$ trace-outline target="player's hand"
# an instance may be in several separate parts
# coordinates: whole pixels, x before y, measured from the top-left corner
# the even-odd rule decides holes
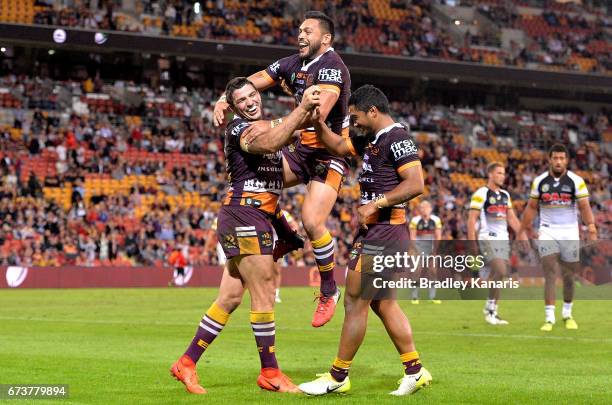
[[[245,129],[241,137],[244,141],[244,143],[248,145],[252,143],[256,138],[265,134],[270,131],[271,125],[271,121],[256,121],[251,123],[249,127]]]
[[[313,111],[311,113],[311,121],[313,126],[317,128],[322,127],[323,121],[322,116],[320,112],[320,107],[315,107]]]
[[[311,111],[320,105],[320,94],[321,92],[319,86],[312,86],[307,88],[304,93],[300,105],[301,107],[308,111]]]
[[[224,124],[225,114],[225,112],[229,109],[229,105],[227,102],[221,101],[217,101],[217,102],[214,107],[213,114],[213,122],[214,126],[218,127]]]
[[[373,203],[375,202],[371,202],[367,204],[360,207],[359,206],[358,213],[358,219],[359,223],[362,227],[367,229],[367,219],[378,211],[380,209]]]

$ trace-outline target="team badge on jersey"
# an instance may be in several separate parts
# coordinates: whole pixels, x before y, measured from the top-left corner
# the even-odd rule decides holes
[[[544,184],[542,187],[542,191],[545,192],[549,191],[550,188],[548,184]]]
[[[272,236],[269,232],[265,232],[261,234],[261,242],[262,246],[267,247],[271,247],[273,242],[272,237]]]
[[[227,249],[233,249],[238,248],[238,244],[236,238],[233,236],[235,235],[225,235],[224,238],[222,245]]]
[[[288,147],[288,149],[290,153],[294,153],[296,149],[294,144],[290,144]]]
[[[495,204],[496,202],[496,198],[492,196],[489,199],[489,203],[491,204]]]

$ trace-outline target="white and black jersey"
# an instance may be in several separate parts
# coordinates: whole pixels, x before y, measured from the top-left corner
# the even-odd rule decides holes
[[[470,208],[480,212],[479,220],[480,224],[478,236],[479,239],[490,239],[509,240],[507,214],[509,209],[512,209],[512,204],[510,196],[507,191],[502,189],[494,191],[485,186],[478,189],[472,196],[470,204]]]

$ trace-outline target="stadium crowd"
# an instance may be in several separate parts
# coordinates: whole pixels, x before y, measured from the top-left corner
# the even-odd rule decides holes
[[[377,53],[523,67],[559,69],[589,72],[609,72],[612,68],[612,50],[607,32],[612,25],[612,21],[602,9],[574,4],[560,5],[553,1],[491,2],[462,1],[453,3],[473,7],[497,27],[493,33],[471,34],[467,31],[463,41],[451,34],[452,27],[435,18],[434,5],[448,2],[429,0],[340,0],[329,2],[315,0],[307,2],[304,7],[322,10],[337,19],[337,36],[334,47],[339,51]],[[294,3],[281,0],[269,0],[254,2],[242,2],[233,0],[192,2],[184,0],[138,1],[134,13],[125,13],[111,1],[98,1],[97,7],[89,8],[82,2],[80,7],[53,7],[54,1],[37,0],[32,23],[39,24],[147,33],[157,35],[168,35],[281,45],[295,45],[300,20]],[[505,48],[500,46],[500,28],[511,28],[523,30],[528,40],[521,43],[513,41]],[[475,28],[472,21],[463,22]]]
[[[0,175],[0,264],[51,266],[63,264],[96,265],[148,265],[164,263],[173,247],[184,248],[192,264],[217,264],[215,231],[211,228],[226,185],[222,130],[211,126],[213,90],[157,89],[131,83],[60,82],[33,78],[8,76],[0,79]],[[598,114],[518,112],[436,106],[395,101],[391,107],[397,118],[410,126],[421,149],[421,157],[426,173],[427,198],[432,201],[435,213],[443,219],[443,239],[461,239],[466,237],[467,207],[471,193],[484,182],[486,164],[492,160],[506,161],[509,172],[508,188],[520,214],[532,179],[546,168],[545,149],[554,142],[560,141],[570,146],[573,168],[587,180],[601,238],[608,238],[612,229],[610,222],[609,152],[602,147],[602,141],[611,137],[610,111]],[[327,224],[338,242],[338,260],[341,265],[346,261],[352,236],[357,225],[355,212],[359,194],[356,179],[359,162],[355,162]],[[302,186],[284,191],[281,206],[299,219],[304,190]],[[264,103],[275,111],[265,110],[268,117],[289,113],[290,98],[269,95]],[[288,259],[288,263],[315,264],[310,247]]]

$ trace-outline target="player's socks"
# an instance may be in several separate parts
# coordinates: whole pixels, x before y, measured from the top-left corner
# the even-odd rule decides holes
[[[564,302],[563,304],[562,313],[562,317],[563,319],[572,318],[572,312],[573,302]]]
[[[436,297],[436,288],[434,287],[430,287],[429,290],[429,299],[433,301]]]
[[[262,369],[267,368],[279,368],[275,354],[275,330],[274,311],[268,312],[250,311],[250,319],[260,358]]]
[[[333,272],[334,268],[334,241],[328,230],[321,237],[315,240],[311,241],[313,248],[316,263],[320,273],[321,282],[320,291],[325,296],[332,296],[336,291],[336,285]]]
[[[545,322],[552,324],[554,324],[556,320],[555,319],[555,305],[546,305],[545,308]]]
[[[485,311],[493,313],[497,311],[497,307],[496,300],[494,299],[487,299],[485,307]]]
[[[418,300],[419,298],[419,289],[417,288],[413,288],[411,293],[412,295],[412,300]]]
[[[186,351],[185,355],[192,359],[195,364],[198,361],[204,352],[222,330],[229,319],[230,314],[226,312],[215,303],[213,303],[208,310],[202,319],[196,332],[196,334]]]
[[[352,361],[347,361],[336,358],[334,361],[332,366],[330,370],[330,375],[338,382],[343,382],[347,378]]]
[[[417,374],[422,368],[418,352],[412,351],[413,352],[408,352],[400,355],[401,361],[404,367],[405,374]]]

